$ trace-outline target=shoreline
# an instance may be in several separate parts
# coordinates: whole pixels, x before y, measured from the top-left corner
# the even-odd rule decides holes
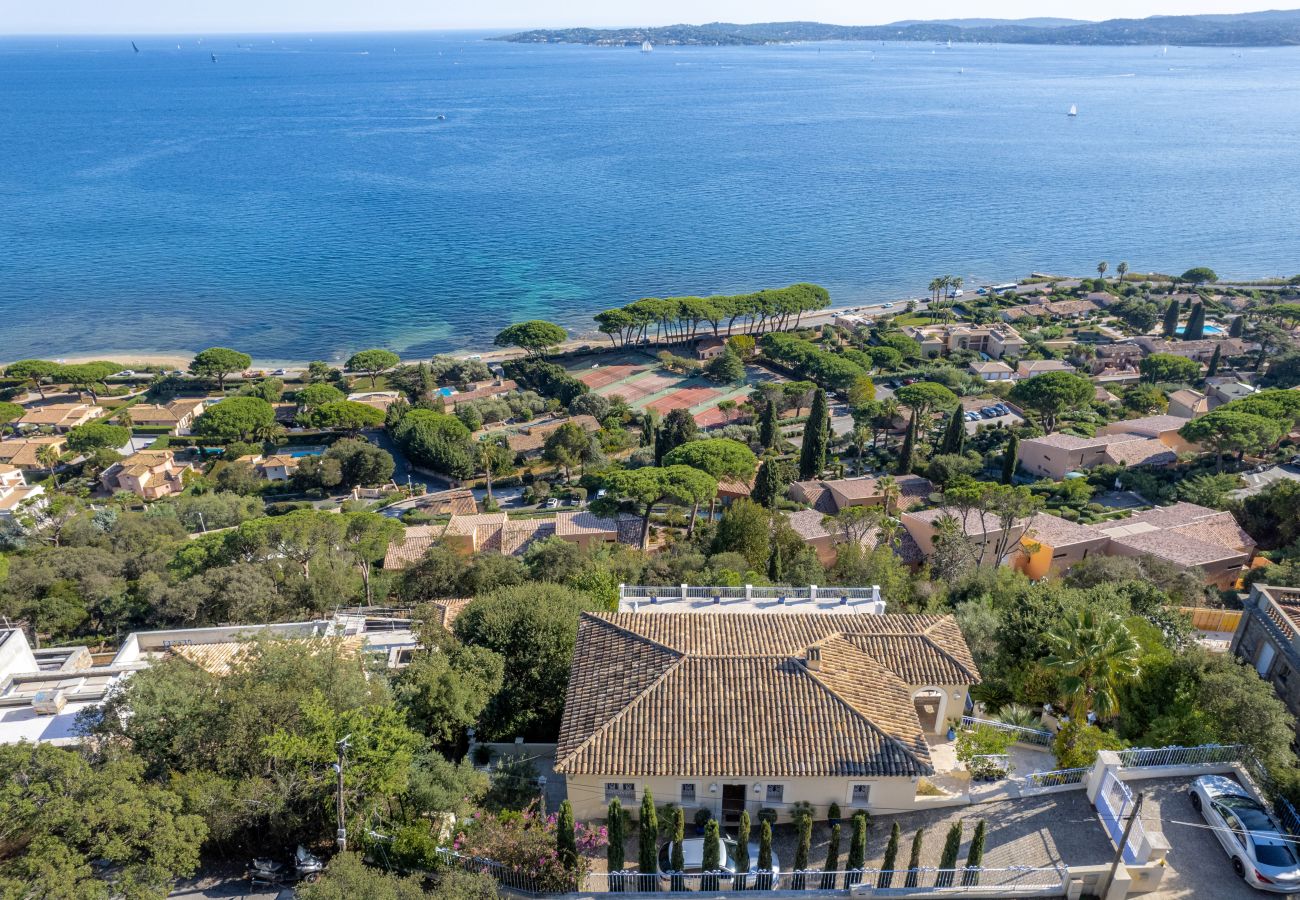
[[[111,360],[122,364],[124,368],[158,366],[185,371],[197,351],[172,350],[168,351],[122,351],[78,352],[53,357],[52,361],[68,364],[76,364],[99,360]],[[824,324],[843,314],[879,315],[887,304],[894,306],[914,301],[919,309],[927,308],[929,297],[908,297],[832,307],[806,315],[800,324],[801,328]],[[490,341],[480,344],[474,343],[443,355],[461,358],[478,356],[485,362],[499,362],[526,355],[522,350],[494,347]],[[594,349],[617,350],[611,345],[600,347],[601,342],[608,344],[609,337],[595,330],[588,332],[571,332],[572,336],[559,346],[560,351],[571,351],[585,345]],[[312,359],[270,359],[254,358],[250,369],[305,368]],[[431,357],[401,358],[401,364],[415,364]],[[4,360],[0,367],[6,366],[17,360]],[[342,367],[341,363],[330,362],[332,366]],[[723,329],[721,334],[729,334],[729,329]],[[368,349],[360,346],[356,350]],[[890,313],[899,311],[891,308]]]

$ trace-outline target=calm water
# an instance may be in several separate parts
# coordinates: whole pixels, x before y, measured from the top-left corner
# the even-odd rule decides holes
[[[624,50],[506,45],[458,35],[139,39],[139,55],[125,39],[8,39],[0,45],[0,358],[80,352],[167,351],[229,343],[264,359],[335,358],[355,348],[384,344],[411,356],[477,345],[509,321],[543,316],[588,329],[590,313],[646,295],[746,290],[810,279],[826,285],[838,303],[917,295],[934,274],[1001,280],[1033,270],[1088,271],[1100,258],[1163,271],[1204,263],[1238,277],[1300,272],[1300,50],[1156,49],[833,44],[762,48]]]

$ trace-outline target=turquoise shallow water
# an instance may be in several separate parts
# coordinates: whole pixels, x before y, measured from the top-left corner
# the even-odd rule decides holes
[[[589,329],[590,313],[646,295],[748,290],[803,280],[819,281],[839,304],[916,295],[936,273],[1000,281],[1032,270],[1087,271],[1101,258],[1165,272],[1203,263],[1240,277],[1300,272],[1300,49],[1103,48],[833,44],[750,48],[611,49],[500,44],[465,34],[390,35],[139,38],[137,55],[126,38],[0,39],[0,357],[236,345],[261,358],[333,358],[359,347],[384,344],[411,356],[482,344],[508,321],[541,316]]]

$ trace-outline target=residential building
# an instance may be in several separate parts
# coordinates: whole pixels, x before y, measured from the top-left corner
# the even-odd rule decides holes
[[[287,481],[293,478],[301,462],[301,458],[288,453],[283,453],[264,458],[258,466],[259,471],[269,481]]]
[[[145,450],[132,455],[108,468],[101,476],[102,487],[111,492],[130,491],[145,500],[155,500],[182,491],[184,487],[183,477],[192,467],[187,463],[178,463],[172,450]]]
[[[1105,550],[1108,555],[1137,557],[1149,555],[1188,569],[1199,568],[1203,570],[1207,581],[1223,589],[1233,588],[1254,556],[1255,542],[1237,523],[1231,513],[1180,501],[1167,507],[1152,508],[1123,519],[1102,522],[1092,527],[1110,538]]]
[[[619,585],[619,611],[649,614],[667,613],[734,614],[885,614],[886,608],[879,586],[863,587],[825,587],[747,586],[649,586]]]
[[[586,510],[569,510],[556,513],[555,533],[558,537],[583,549],[589,549],[604,545],[623,543],[635,546],[639,544],[641,520],[637,516],[622,514],[615,518],[598,516]]]
[[[697,341],[695,345],[695,351],[697,358],[702,361],[708,361],[722,355],[725,351],[727,345],[725,340],[719,337],[706,337]]]
[[[456,393],[450,398],[454,406],[473,401],[501,396],[518,389],[518,384],[513,380],[497,378],[491,381],[475,383],[469,390]]]
[[[23,471],[15,466],[0,463],[0,519],[12,518],[24,509],[47,502],[44,497],[44,487],[40,485],[28,485]]]
[[[900,517],[902,524],[917,546],[923,558],[929,558],[934,552],[939,520],[949,516],[956,520],[958,528],[970,542],[981,565],[999,565],[1017,546],[1029,524],[1029,519],[1017,519],[1004,527],[998,515],[967,511],[964,515],[955,510],[938,507],[929,509],[902,513]]]
[[[1258,388],[1240,381],[1235,376],[1226,376],[1207,380],[1206,394],[1210,410],[1234,400],[1245,398],[1257,392]]]
[[[838,533],[824,524],[826,514],[816,509],[805,509],[787,513],[786,518],[792,529],[809,546],[815,551],[821,564],[828,568],[836,563],[842,538]],[[914,568],[919,567],[924,560],[924,555],[910,534],[904,529],[897,539],[898,544],[893,551],[901,560]],[[862,538],[863,548],[870,549],[876,547],[879,539],[878,529],[872,527]]]
[[[1182,438],[1178,432],[1191,419],[1171,414],[1159,414],[1113,422],[1097,429],[1098,435],[1134,435],[1146,438],[1159,440],[1172,450],[1180,453],[1197,451],[1198,447]]]
[[[1209,400],[1207,395],[1190,388],[1185,388],[1170,393],[1168,400],[1168,411],[1169,415],[1190,419],[1204,414],[1209,411]]]
[[[194,420],[208,408],[208,402],[206,398],[173,399],[165,404],[137,404],[124,410],[122,414],[132,427],[149,428],[166,428],[171,433],[182,435],[190,434]]]
[[[1243,604],[1243,614],[1231,642],[1232,652],[1255,668],[1260,677],[1269,682],[1292,714],[1300,718],[1300,655],[1300,588],[1278,587],[1255,582]],[[1300,724],[1296,736],[1300,741]]]
[[[585,613],[580,619],[556,755],[555,771],[563,775],[577,818],[599,818],[614,796],[633,809],[648,790],[661,802],[678,802],[690,819],[698,808],[709,809],[725,828],[733,827],[744,810],[756,821],[760,809],[773,809],[784,820],[795,803],[805,802],[823,810],[834,802],[848,813],[856,809],[898,811],[917,807],[916,780],[934,773],[927,737],[943,733],[952,718],[961,715],[970,687],[981,679],[956,622],[951,616],[717,613]]]
[[[1248,348],[1246,343],[1240,339],[1227,337],[1182,341],[1174,341],[1148,336],[1139,336],[1134,341],[1148,354],[1160,353],[1180,356],[1202,364],[1207,364],[1213,356],[1216,348],[1220,349],[1221,359],[1244,354]]]
[[[1087,362],[1089,373],[1093,375],[1131,371],[1136,371],[1139,363],[1145,354],[1142,347],[1134,342],[1127,341],[1096,346]]]
[[[401,391],[364,391],[349,394],[346,399],[355,402],[370,406],[383,412],[387,412],[389,406],[403,398]]]
[[[1073,373],[1076,369],[1065,361],[1053,359],[1043,359],[1039,360],[1022,360],[1018,361],[1015,374],[1017,378],[1024,379],[1051,372],[1062,372]]]
[[[0,464],[8,464],[26,471],[45,470],[46,466],[40,460],[41,451],[46,447],[52,446],[59,454],[64,451],[65,437],[53,435],[41,435],[31,437],[0,440]]]
[[[1051,575],[1059,575],[1090,556],[1103,554],[1110,538],[1090,527],[1041,511],[1031,518],[1024,534],[1021,538],[1015,565],[1029,577],[1036,580]]]
[[[999,359],[1005,356],[1019,356],[1024,351],[1025,341],[1013,327],[1004,324],[979,326],[960,324],[954,325],[907,326],[903,328],[904,333],[916,340],[921,346],[923,356],[932,357],[959,350],[964,350],[982,353],[993,359]]]
[[[971,373],[985,381],[1009,381],[1013,379],[1014,373],[1010,366],[1000,361],[989,361],[987,362],[973,362],[968,365],[968,369]]]
[[[1071,473],[1082,472],[1102,464],[1131,465],[1168,465],[1177,461],[1177,453],[1162,443],[1139,435],[1127,434],[1099,434],[1094,437],[1082,437],[1058,432],[1040,437],[1022,440],[1019,447],[1019,464],[1024,471],[1032,475],[1059,481]],[[1136,442],[1137,446],[1128,450],[1119,449],[1121,445]]]
[[[850,506],[862,506],[879,505],[884,503],[885,493],[881,486],[881,480],[872,476],[863,476],[853,478],[830,480],[814,480],[792,483],[786,495],[794,501],[805,504],[823,513],[833,515]],[[923,477],[914,475],[892,476],[897,492],[893,505],[894,511],[911,508],[926,502],[935,489],[933,483]]]
[[[630,515],[621,515],[617,518],[604,518],[585,510],[559,511],[554,518],[510,519],[505,512],[453,514],[447,523],[407,527],[401,541],[391,542],[386,553],[384,569],[404,569],[418,562],[433,544],[443,542],[459,553],[465,555],[494,550],[507,555],[521,555],[535,541],[554,536],[584,548],[616,543],[640,545],[640,518]]]
[[[19,425],[35,428],[44,427],[52,429],[55,433],[65,433],[75,427],[88,424],[107,412],[103,408],[85,403],[61,402],[27,407],[27,411],[18,421]]]
[[[109,663],[97,663],[85,647],[32,648],[21,628],[0,629],[0,745],[25,741],[75,746],[81,739],[75,728],[77,713],[97,706],[119,681],[165,658],[181,658],[219,677],[229,673],[248,651],[248,641],[262,633],[288,639],[338,638],[344,652],[372,654],[392,667],[403,665],[416,644],[409,620],[342,612],[331,619],[267,625],[240,625],[130,633]]]
[[[591,415],[579,415],[523,428],[507,435],[508,448],[517,455],[527,458],[535,457],[541,454],[547,437],[563,425],[570,422],[577,424],[590,434],[600,430],[600,423]]]

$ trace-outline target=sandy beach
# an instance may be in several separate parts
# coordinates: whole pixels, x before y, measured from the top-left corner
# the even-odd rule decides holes
[[[59,356],[54,362],[74,364],[100,360],[110,360],[120,363],[124,369],[136,369],[148,367],[162,367],[185,371],[196,351],[105,351]],[[869,316],[883,312],[886,304],[891,306],[890,313],[898,312],[900,307],[910,301],[916,302],[917,309],[924,309],[928,303],[927,298],[902,298],[875,304],[863,304],[830,308],[806,315],[802,319],[799,327],[813,327],[831,322],[837,315],[854,313]],[[522,350],[493,347],[489,339],[480,345],[482,349],[467,347],[449,354],[457,357],[479,356],[486,362],[500,362],[525,355]],[[595,330],[577,334],[559,345],[559,351],[571,351],[585,346],[613,348],[608,337]],[[251,369],[264,370],[282,368],[305,368],[311,359],[260,359],[254,358]],[[415,363],[428,358],[403,359],[403,363]],[[6,365],[14,361],[8,360],[0,365]],[[729,330],[723,329],[722,334],[729,334]],[[741,333],[739,326],[734,332]],[[356,350],[367,349],[359,346]]]

